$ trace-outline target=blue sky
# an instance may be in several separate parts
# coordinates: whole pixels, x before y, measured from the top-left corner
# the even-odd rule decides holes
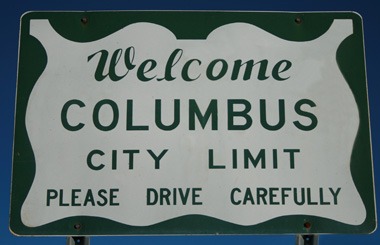
[[[0,90],[0,144],[1,158],[0,165],[2,169],[0,173],[0,193],[2,197],[0,201],[0,244],[65,244],[65,237],[59,237],[50,238],[44,237],[15,237],[9,231],[9,203],[11,176],[15,91],[16,93],[17,68],[20,16],[25,12],[35,10],[135,10],[235,10],[258,11],[353,11],[357,12],[363,17],[368,88],[370,108],[373,157],[375,176],[375,182],[377,188],[380,176],[379,163],[380,159],[379,148],[380,123],[379,98],[377,93],[380,89],[380,82],[377,73],[380,67],[380,49],[378,40],[380,39],[380,17],[378,8],[373,0],[354,1],[356,0],[304,1],[287,0],[249,1],[238,0],[230,1],[203,1],[199,0],[191,1],[155,1],[151,0],[131,1],[119,1],[113,0],[105,1],[89,0],[75,1],[71,0],[61,1],[23,1],[15,0],[2,3],[1,25],[2,33],[0,40],[2,47],[0,59],[1,63]],[[291,235],[246,235],[242,236],[155,236],[143,237],[139,236],[127,237],[91,237],[91,244],[117,243],[124,244],[215,244],[247,243],[254,244],[294,244],[295,237]],[[320,244],[380,244],[380,230],[370,235],[329,235],[321,236]],[[380,196],[378,187],[376,196]]]

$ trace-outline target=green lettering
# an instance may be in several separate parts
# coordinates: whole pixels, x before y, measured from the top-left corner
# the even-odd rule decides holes
[[[241,193],[241,190],[238,188],[233,188],[232,192],[231,190],[230,199],[232,204],[235,205],[239,205],[241,204],[241,200],[236,201],[235,198],[235,194],[236,192]]]
[[[131,46],[127,48],[124,55],[124,62],[127,69],[127,73],[131,70],[137,65],[134,65],[133,63],[135,55],[135,48],[132,46]]]
[[[52,189],[47,189],[47,195],[46,206],[50,206],[51,205],[51,201],[52,199],[56,199],[58,196],[58,192],[56,190]]]
[[[298,190],[297,188],[293,188],[293,192],[294,202],[298,205],[300,206],[305,204],[305,188],[301,188],[301,200],[297,199],[299,198],[298,195]]]
[[[82,101],[74,99],[73,100],[69,100],[69,101],[65,103],[61,111],[61,122],[64,128],[70,131],[77,131],[83,128],[85,124],[81,123],[76,124],[78,125],[73,126],[68,122],[67,115],[69,107],[73,106],[71,105],[76,105],[80,107],[80,108],[85,107],[85,105]]]
[[[170,190],[166,188],[161,188],[160,191],[160,205],[164,205],[164,199],[166,203],[166,205],[170,205],[170,199],[169,199],[171,194]]]
[[[63,196],[63,189],[60,189],[59,192],[59,206],[62,206],[60,207],[65,206],[69,206],[69,203],[64,203]]]
[[[149,206],[157,204],[158,200],[158,193],[155,189],[151,188],[148,188],[147,191],[147,205]]]
[[[253,205],[255,204],[253,196],[251,190],[248,188],[247,187],[245,194],[243,202],[243,205],[246,205],[247,201],[251,201],[249,202]]]
[[[123,50],[122,49],[118,49],[116,50],[115,50],[111,58],[109,68],[109,76],[112,81],[118,81],[125,77],[127,74],[126,72],[124,75],[118,76],[116,73],[116,67],[120,59],[123,52]]]
[[[257,191],[257,204],[260,205],[262,200],[262,203],[265,205],[267,205],[267,202],[266,197],[268,193],[266,189],[264,188],[257,188],[256,193]]]
[[[163,156],[168,152],[168,149],[164,149],[160,154],[158,157],[153,151],[148,149],[147,152],[148,150],[148,152],[154,160],[155,162],[155,169],[160,169],[160,161]]]
[[[105,196],[107,193],[107,191],[103,189],[100,189],[98,192],[98,196],[103,200],[97,201],[97,205],[100,206],[106,206],[108,201],[106,196]]]
[[[115,200],[118,196],[117,197],[117,192],[119,192],[119,189],[113,188],[111,189],[110,190],[110,206],[119,206],[119,203],[115,202]]]
[[[101,54],[94,76],[97,81],[101,81],[105,79],[108,75],[109,74],[104,74],[104,71],[105,67],[108,57],[109,52],[105,50],[101,50],[89,56],[88,57],[88,62],[95,56],[99,53]]]
[[[249,162],[251,162],[255,169],[258,165],[260,161],[261,163],[261,168],[264,169],[266,168],[265,157],[265,149],[261,149],[257,155],[257,156],[258,157],[254,158],[251,153],[248,149],[244,149],[244,168],[247,169],[249,168]]]
[[[211,117],[211,129],[213,130],[217,130],[218,128],[218,119],[217,100],[213,98],[210,102],[209,106],[208,106],[204,115],[203,116],[195,100],[190,98],[189,103],[189,129],[191,130],[195,130],[195,116],[196,116],[203,129],[204,129],[210,117]]]
[[[97,155],[103,156],[105,153],[103,151],[96,149],[94,150],[93,150],[88,154],[87,159],[87,164],[89,168],[96,171],[99,170],[103,169],[105,165],[104,164],[100,164],[97,166],[94,165],[92,161],[92,157],[96,154]]]
[[[236,60],[234,63],[233,69],[232,71],[231,80],[236,80],[238,79],[240,70],[243,65],[245,65],[245,71],[243,76],[243,80],[245,81],[250,79],[251,77],[253,68],[256,64],[260,64],[259,67],[260,65],[259,71],[257,77],[260,81],[265,80],[270,77],[266,75],[266,73],[268,64],[268,60],[264,59],[254,64],[254,60],[250,60],[242,64],[242,60]]]
[[[319,201],[320,205],[330,205],[330,202],[328,202],[324,201],[324,193],[323,188],[319,188],[319,193],[320,203]]]
[[[200,196],[199,192],[202,191],[202,188],[192,188],[192,204],[195,205],[202,205],[202,202],[201,201],[197,201],[197,200]]]
[[[93,121],[96,128],[102,131],[109,131],[115,128],[118,122],[119,118],[119,112],[117,104],[113,101],[108,99],[106,99],[99,101],[95,106],[93,112]],[[104,105],[108,105],[111,107],[113,116],[111,123],[107,126],[102,125],[100,121],[99,116],[100,110]]]
[[[225,169],[225,166],[221,165],[214,165],[213,150],[214,149],[209,149],[209,169]]]
[[[275,66],[273,67],[272,72],[272,76],[275,80],[279,81],[283,81],[288,79],[291,77],[289,76],[285,77],[281,77],[280,74],[281,73],[285,72],[291,68],[292,64],[289,60],[282,60],[278,62],[277,62]],[[284,65],[284,66],[281,65],[285,64]]]
[[[141,131],[145,131],[149,130],[149,126],[145,125],[133,125],[133,100],[127,100],[127,115],[126,126],[126,130],[135,131],[139,130]]]
[[[167,131],[175,129],[179,125],[180,121],[180,101],[179,99],[175,99],[174,102],[174,110],[173,123],[170,125],[164,125],[162,122],[162,115],[161,100],[159,99],[160,100],[155,100],[155,120],[157,127],[163,130]]]
[[[92,191],[91,189],[88,189],[86,194],[83,206],[87,206],[89,202],[92,205],[90,206],[95,206],[95,202]]]
[[[199,66],[201,65],[201,61],[197,59],[191,59],[187,61],[184,65],[182,71],[182,76],[183,80],[188,82],[193,81],[197,79],[202,75],[200,74],[198,74],[198,76],[194,78],[191,78],[189,75],[189,69],[190,65],[194,62],[197,62]]]
[[[269,201],[270,205],[277,205],[281,204],[277,201],[274,201],[274,200],[277,196],[277,194],[275,192],[279,191],[279,188],[269,188]]]
[[[140,81],[146,82],[151,80],[155,78],[156,76],[151,77],[147,77],[146,74],[147,73],[151,71],[157,66],[157,62],[155,60],[149,59],[144,61],[143,61],[138,68],[137,72],[137,76]]]
[[[285,104],[284,99],[280,99],[279,102],[279,119],[277,124],[275,125],[269,125],[267,121],[267,117],[266,100],[262,99],[260,99],[260,120],[261,124],[265,129],[270,130],[272,131],[281,129],[284,125],[285,123]],[[273,114],[272,112],[271,110],[271,114]]]
[[[316,128],[317,124],[318,124],[318,120],[316,116],[310,112],[305,111],[300,108],[304,105],[307,105],[311,107],[316,107],[316,104],[312,101],[308,99],[301,99],[295,104],[294,108],[296,113],[301,116],[309,118],[311,122],[310,123],[309,125],[304,125],[298,121],[294,121],[293,124],[299,129],[305,131],[310,131]]]
[[[333,189],[334,188],[329,188],[330,191],[333,196],[334,200],[334,205],[337,205],[338,203],[338,195],[341,190],[340,186],[339,188],[337,188],[335,192]]]
[[[79,189],[72,189],[71,195],[72,193],[71,200],[71,206],[81,206],[81,204],[76,202],[76,200],[77,200],[79,196],[76,194],[81,192],[81,190]]]
[[[251,105],[249,101],[242,99],[230,99],[227,101],[228,119],[228,130],[245,130],[251,127],[252,123],[252,118],[247,114],[249,113],[251,109]],[[245,119],[245,123],[244,124],[236,125],[234,122],[234,118],[237,118],[235,117],[240,117]],[[244,109],[241,111],[235,111],[234,108],[235,105],[243,105]]]
[[[300,151],[300,149],[284,149],[283,152],[285,153],[289,153],[289,159],[290,165],[290,169],[294,169],[295,167],[295,153],[299,153]]]
[[[286,197],[289,197],[289,194],[287,193],[285,193],[291,191],[291,188],[287,187],[283,187],[285,188],[281,188],[281,194],[282,200],[281,204],[284,205],[285,205],[285,201]]]
[[[139,153],[141,151],[139,150],[123,150],[124,155],[125,154],[129,154],[129,169],[133,169],[134,167],[134,155],[135,153]]]
[[[175,79],[175,77],[173,77],[171,73],[172,69],[178,62],[181,58],[183,53],[183,50],[181,49],[175,49],[170,55],[166,64],[165,70],[165,74],[164,78],[159,78],[156,80],[160,81],[164,80],[169,81],[171,81]],[[176,56],[179,55],[178,57]]]
[[[209,64],[206,70],[206,74],[207,78],[213,81],[217,80],[221,78],[226,74],[228,67],[228,65],[226,61],[222,59],[215,59]],[[215,66],[219,63],[221,64],[221,68],[219,72],[219,73],[214,75],[214,70]]]

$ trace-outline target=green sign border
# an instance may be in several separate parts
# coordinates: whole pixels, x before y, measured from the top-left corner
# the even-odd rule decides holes
[[[74,236],[103,235],[184,234],[262,234],[349,233],[372,233],[376,228],[376,216],[374,194],[367,90],[363,39],[362,20],[360,16],[351,12],[324,12],[308,13],[286,12],[227,12],[217,11],[213,12],[199,11],[111,11],[107,12],[30,12],[23,15],[21,21],[15,124],[10,224],[11,231],[18,235],[70,235]],[[29,24],[32,19],[48,19],[55,30],[66,39],[78,42],[88,42],[100,39],[128,25],[139,22],[148,22],[158,24],[171,30],[178,39],[205,39],[210,32],[221,25],[237,22],[253,24],[283,39],[295,41],[305,41],[312,40],[320,36],[328,30],[334,19],[353,19],[353,34],[346,38],[339,47],[336,56],[339,67],[354,95],[359,111],[360,123],[351,158],[351,170],[355,184],[364,203],[367,214],[365,221],[360,225],[355,226],[320,217],[305,215],[293,215],[278,217],[256,225],[248,226],[237,225],[214,218],[198,215],[189,215],[168,220],[154,225],[141,227],[127,225],[100,217],[78,216],[66,218],[38,227],[26,227],[21,220],[21,208],[31,186],[35,175],[35,163],[34,156],[25,126],[25,118],[27,103],[33,87],[46,66],[47,60],[46,52],[37,39],[29,35]],[[311,224],[310,228],[306,223]]]

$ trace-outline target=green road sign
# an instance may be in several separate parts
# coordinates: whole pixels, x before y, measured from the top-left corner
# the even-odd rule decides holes
[[[21,235],[232,234],[331,233],[371,233],[376,227],[376,221],[362,25],[361,17],[353,13],[199,12],[159,12],[129,11],[125,12],[31,12],[22,16],[17,93],[10,228],[15,233]]]

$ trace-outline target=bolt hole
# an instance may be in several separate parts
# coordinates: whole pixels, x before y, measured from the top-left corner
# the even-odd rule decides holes
[[[81,225],[79,224],[75,224],[74,227],[75,230],[80,230],[81,229]]]
[[[312,228],[310,227],[312,226],[310,222],[305,222],[304,224],[304,228],[308,229]]]
[[[301,17],[296,17],[295,20],[296,25],[297,24],[301,24],[303,21]]]
[[[87,17],[83,17],[82,16],[81,21],[83,24],[87,24],[88,22],[88,18]]]

